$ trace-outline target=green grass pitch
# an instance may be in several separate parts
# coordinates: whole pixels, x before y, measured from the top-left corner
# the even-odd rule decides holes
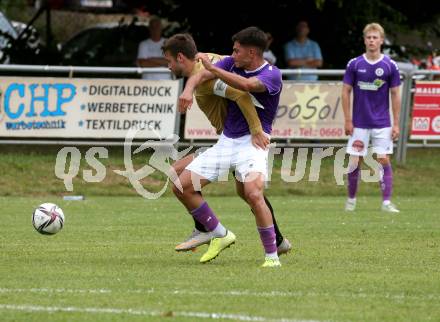
[[[153,201],[138,197],[91,197],[84,201],[62,201],[60,197],[0,197],[2,213],[0,240],[0,321],[199,321],[440,321],[440,215],[437,196],[395,197],[394,201],[402,211],[397,215],[380,212],[380,195],[376,196],[359,197],[355,214],[343,212],[344,197],[286,196],[271,197],[282,232],[293,243],[294,251],[281,259],[283,266],[279,269],[262,269],[263,253],[253,217],[239,197],[207,197],[208,201],[225,225],[237,234],[237,242],[211,263],[201,265],[198,261],[206,247],[201,247],[197,252],[175,253],[174,246],[191,232],[192,220],[173,197],[163,197]],[[43,202],[55,202],[65,211],[67,225],[55,236],[40,235],[32,228],[31,215],[34,207]]]

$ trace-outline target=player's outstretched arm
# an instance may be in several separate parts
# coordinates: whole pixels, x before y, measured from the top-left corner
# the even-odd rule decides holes
[[[401,106],[401,102],[400,87],[398,86],[390,89],[391,97],[391,103],[393,115],[392,139],[395,140],[399,137],[400,131],[399,126],[399,122]]]
[[[210,72],[206,70],[202,70],[196,74],[189,77],[186,83],[185,87],[183,91],[179,97],[179,102],[178,106],[181,113],[185,113],[191,106],[193,102],[193,95],[196,88],[198,86],[203,82],[214,78],[214,75]]]
[[[252,142],[254,146],[264,149],[271,143],[268,137],[263,131],[260,119],[259,119],[256,108],[253,102],[249,93],[227,86],[225,92],[227,98],[236,102],[238,106],[243,114],[249,126],[250,131],[252,136]]]
[[[345,126],[345,134],[351,136],[353,132],[353,124],[350,109],[350,97],[352,90],[352,86],[344,83],[342,88],[342,92],[341,97],[343,113],[344,113],[345,123],[344,128]]]
[[[266,88],[264,84],[256,77],[246,78],[237,74],[224,70],[212,64],[207,54],[202,53],[198,53],[195,58],[199,60],[204,64],[205,70],[210,72],[216,77],[221,79],[227,84],[232,87],[246,92],[265,92]]]
[[[257,134],[263,131],[260,120],[257,113],[256,108],[249,94],[249,93],[236,89],[227,85],[219,79],[213,79],[215,80],[210,80],[200,85],[197,90],[198,94],[210,95],[214,95],[218,97],[226,98],[237,103],[238,106],[242,112],[249,126],[251,134]]]
[[[261,123],[259,118],[257,112],[256,108],[249,94],[249,93],[239,90],[229,86],[227,86],[225,92],[225,97],[230,100],[235,101],[243,114],[249,126],[251,134],[257,134],[263,131]]]
[[[216,79],[204,82],[197,87],[197,100],[202,110],[206,111],[205,113],[209,114],[208,110],[214,108],[221,108],[220,100],[224,101],[225,97],[230,100],[236,102],[243,114],[249,126],[254,146],[264,149],[266,149],[270,142],[269,138],[263,131],[261,123],[257,113],[256,108],[249,94],[231,87],[227,85],[220,80]],[[205,106],[201,106],[199,102],[203,102]],[[203,101],[201,98],[202,95]]]

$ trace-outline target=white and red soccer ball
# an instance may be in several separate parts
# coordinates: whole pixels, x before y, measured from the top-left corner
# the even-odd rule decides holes
[[[64,224],[64,214],[61,208],[56,205],[52,203],[43,203],[36,208],[33,213],[32,218],[32,223],[34,227],[39,233],[44,234],[52,235],[57,233],[63,228]]]

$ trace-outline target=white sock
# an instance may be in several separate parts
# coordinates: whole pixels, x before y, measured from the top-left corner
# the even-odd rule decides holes
[[[348,198],[348,202],[352,203],[356,203],[356,198]]]
[[[272,252],[274,253],[266,253],[265,256],[267,258],[273,259],[277,259],[279,258],[277,252]]]
[[[223,237],[225,236],[227,232],[225,227],[219,222],[215,229],[212,232],[213,236],[218,237]]]
[[[383,205],[387,206],[388,205],[391,203],[390,200],[384,200],[383,203]]]

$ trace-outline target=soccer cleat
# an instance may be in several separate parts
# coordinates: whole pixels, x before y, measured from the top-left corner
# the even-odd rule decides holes
[[[200,260],[201,263],[205,263],[210,261],[217,257],[221,251],[222,251],[226,248],[230,247],[231,245],[235,243],[236,237],[229,229],[224,237],[218,237],[212,238],[207,251],[203,255]]]
[[[396,207],[394,204],[390,203],[386,204],[382,204],[381,210],[387,212],[394,213],[398,213],[400,212]]]
[[[280,255],[286,254],[291,251],[292,247],[291,243],[285,238],[284,237],[281,243],[277,248],[277,254]]]
[[[355,211],[356,207],[356,200],[351,199],[347,199],[345,206],[345,211]]]
[[[191,235],[183,242],[179,244],[175,247],[175,251],[181,252],[186,251],[191,251],[189,250],[195,251],[196,248],[204,244],[209,244],[210,241],[213,235],[209,232],[200,232],[199,230],[195,229],[194,229]]]
[[[278,258],[275,259],[266,257],[265,260],[265,261],[261,267],[266,268],[270,268],[281,267],[281,264]]]

